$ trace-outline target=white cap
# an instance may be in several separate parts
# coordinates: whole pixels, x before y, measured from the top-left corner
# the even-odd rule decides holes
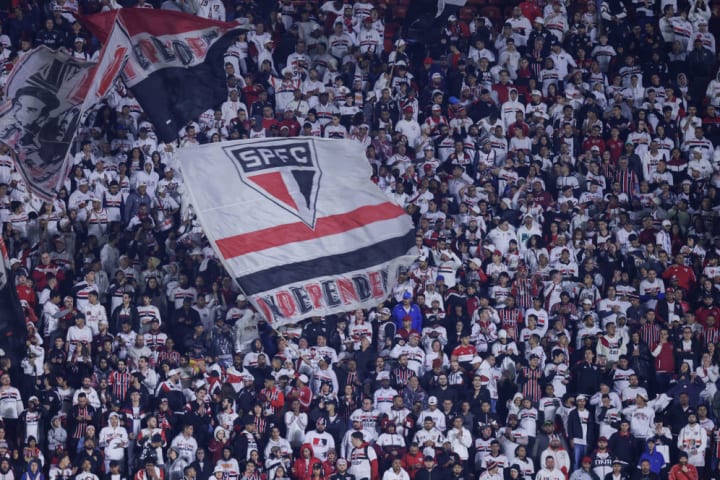
[[[382,371],[377,374],[376,380],[380,381],[383,380],[389,380],[390,378],[389,372],[385,371]]]
[[[506,330],[502,329],[498,331],[498,338],[507,338],[508,336],[508,334]]]
[[[438,400],[436,396],[430,396],[428,399],[428,404],[431,405],[436,405],[438,404]]]
[[[235,301],[238,302],[242,301],[246,301],[247,299],[247,297],[243,294],[238,294]]]
[[[302,383],[307,384],[308,384],[309,380],[306,374],[300,374],[298,378]]]

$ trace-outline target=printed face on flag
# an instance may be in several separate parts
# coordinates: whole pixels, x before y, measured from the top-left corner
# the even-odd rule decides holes
[[[12,147],[19,170],[30,190],[41,198],[53,199],[57,186],[67,177],[71,164],[68,160],[71,145],[84,112],[104,96],[123,68],[130,48],[126,34],[121,28],[113,28],[105,43],[97,64],[77,60],[64,51],[54,51],[44,46],[39,47],[23,57],[13,70],[7,84],[7,96],[13,100],[0,108],[0,141]]]
[[[80,120],[82,98],[74,94],[72,89],[87,81],[93,65],[76,60],[67,55],[43,47],[35,50],[23,58],[8,82],[8,96],[13,101],[0,110],[0,141],[13,147],[23,174],[33,179],[37,184],[44,185],[56,178],[65,178],[64,161]]]

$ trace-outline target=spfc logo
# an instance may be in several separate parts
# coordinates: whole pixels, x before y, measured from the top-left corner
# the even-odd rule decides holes
[[[241,178],[244,183],[285,210],[293,214],[310,228],[314,229],[316,218],[316,205],[322,172],[319,168],[316,155],[311,143],[300,140],[290,143],[285,139],[280,142],[272,141],[260,144],[253,142],[253,146],[245,147],[241,145],[223,148],[228,156],[234,160]]]

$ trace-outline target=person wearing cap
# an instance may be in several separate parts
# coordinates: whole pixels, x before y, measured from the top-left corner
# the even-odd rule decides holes
[[[30,437],[37,439],[45,439],[45,435],[47,414],[45,408],[41,408],[39,398],[33,395],[28,398],[27,407],[20,415],[18,419],[18,438],[24,443],[28,442]],[[53,424],[51,430],[57,427]]]
[[[592,468],[592,459],[588,456],[584,456],[581,460],[580,465],[576,469],[570,476],[570,480],[604,480],[604,476],[602,477],[598,476]]]
[[[587,406],[588,399],[585,395],[581,394],[576,396],[576,409],[569,413],[568,422],[568,433],[569,445],[574,456],[574,465],[580,465],[581,460],[595,443],[597,424],[590,418],[591,414]]]
[[[360,51],[363,55],[379,57],[383,51],[383,41],[373,24],[373,19],[368,15],[363,18],[360,28],[356,35],[357,36],[356,44],[360,46]]]
[[[376,375],[376,381],[380,385],[374,390],[373,397],[374,408],[386,415],[390,413],[393,405],[394,399],[398,394],[397,390],[396,390],[390,386],[390,372],[386,371],[382,371]]]
[[[703,474],[705,467],[705,452],[709,445],[709,441],[706,430],[698,422],[697,414],[692,411],[687,414],[687,424],[679,432],[677,440],[677,448],[688,455],[688,463],[696,468],[699,474]]]
[[[631,432],[634,437],[640,439],[644,440],[651,436],[654,425],[655,409],[648,405],[648,397],[647,392],[639,391],[635,400],[635,404],[627,407],[622,410],[623,416],[630,422]]]
[[[330,449],[335,449],[335,441],[332,435],[326,431],[327,424],[327,420],[324,416],[320,416],[316,421],[314,430],[310,430],[305,434],[304,443],[308,444],[313,446],[313,450],[314,456],[323,461],[327,460],[327,456]]]
[[[403,319],[407,316],[409,316],[411,320],[411,328],[419,332],[422,330],[422,314],[418,305],[413,302],[413,295],[411,292],[406,290],[402,295],[402,301],[393,308],[392,312],[392,316],[396,326],[398,329],[403,328]]]

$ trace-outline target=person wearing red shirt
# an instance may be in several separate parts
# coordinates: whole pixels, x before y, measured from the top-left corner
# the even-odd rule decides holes
[[[716,319],[720,317],[720,308],[714,305],[714,297],[711,295],[705,295],[703,298],[703,303],[695,312],[696,319],[698,323],[702,325],[703,327],[707,324],[706,320],[709,315],[713,315]]]
[[[246,86],[242,87],[241,91],[244,99],[247,106],[251,106],[259,99],[260,93],[264,91],[264,87],[260,84],[254,83],[254,73],[249,73],[245,76]]]
[[[696,278],[693,270],[689,266],[685,265],[685,258],[684,254],[678,254],[675,258],[675,263],[663,272],[662,277],[665,281],[668,281],[674,277],[676,277],[678,286],[689,293],[696,284]]]
[[[619,158],[623,154],[624,148],[624,144],[623,140],[619,136],[621,131],[617,128],[612,128],[610,132],[610,138],[606,141],[606,145],[607,149],[610,153],[613,164],[616,164]]]
[[[54,274],[60,284],[65,280],[65,274],[63,269],[52,261],[49,252],[43,252],[40,257],[40,262],[32,271],[31,277],[37,291],[42,291],[47,285],[47,274]]]
[[[37,307],[37,297],[35,292],[32,287],[28,285],[27,272],[23,269],[18,269],[16,276],[16,288],[20,301],[25,300],[34,311]]]
[[[598,147],[598,154],[602,155],[606,149],[606,144],[604,140],[600,135],[600,128],[596,125],[592,130],[592,134],[586,138],[582,145],[583,151],[590,151],[594,147]]]
[[[322,464],[320,460],[314,456],[313,450],[310,444],[303,444],[300,450],[300,455],[293,464],[292,469],[292,478],[298,480],[310,480],[312,477],[313,466],[317,464],[322,467]]]
[[[308,385],[309,380],[306,374],[300,374],[296,380],[296,384],[287,395],[286,401],[290,402],[296,399],[300,402],[300,410],[307,413],[310,409],[310,405],[312,401],[312,392]]]
[[[282,131],[285,126],[288,130],[288,136],[293,137],[298,135],[301,127],[299,122],[295,117],[295,112],[291,110],[285,110],[283,119],[278,123],[278,125]]]
[[[410,447],[407,453],[403,456],[402,461],[402,467],[407,471],[410,478],[414,479],[417,472],[423,468],[423,455],[417,444],[413,442]]]
[[[461,344],[454,348],[451,354],[451,357],[461,363],[469,363],[476,354],[476,347],[470,344],[470,337],[469,333],[464,333],[461,338]]]
[[[663,328],[660,333],[660,339],[658,343],[652,346],[651,353],[654,358],[654,365],[656,373],[656,380],[657,384],[655,390],[660,392],[665,391],[675,370],[675,366],[673,345],[669,340],[669,331]]]
[[[698,480],[699,476],[696,467],[688,463],[688,455],[684,452],[680,452],[679,455],[678,463],[671,468],[668,475],[668,480]]]

